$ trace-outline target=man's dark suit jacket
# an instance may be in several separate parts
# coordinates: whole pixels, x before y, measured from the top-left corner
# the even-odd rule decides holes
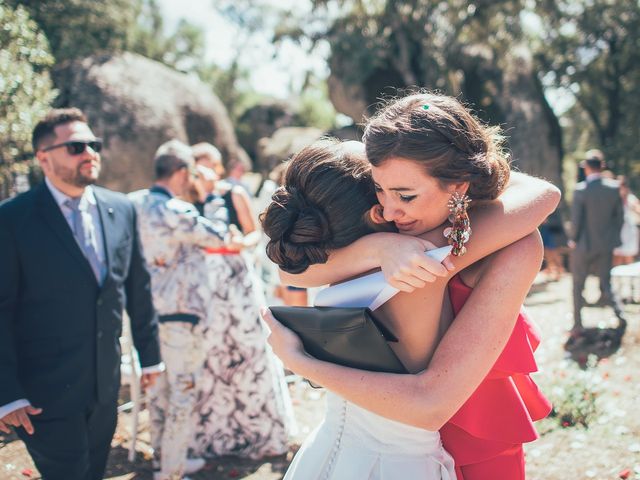
[[[95,402],[105,403],[116,400],[120,381],[120,351],[119,338],[122,328],[122,314],[125,307],[131,319],[133,337],[143,367],[160,363],[156,318],[152,304],[149,275],[146,269],[137,232],[135,209],[126,196],[98,187],[93,187],[101,220],[106,252],[107,272],[103,286],[99,286],[89,264],[76,242],[69,226],[45,183],[0,205],[0,407],[24,397],[34,406],[44,408],[41,417],[62,417],[79,411]]]
[[[588,182],[581,182],[577,184],[574,193],[572,207],[572,227],[570,236],[576,243],[576,251],[594,253],[600,252],[605,253],[612,253],[613,249],[621,244],[620,234],[624,219],[624,214],[622,202],[619,191],[619,184],[614,180],[598,178]]]

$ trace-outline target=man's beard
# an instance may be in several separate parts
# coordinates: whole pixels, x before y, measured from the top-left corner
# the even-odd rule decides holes
[[[54,173],[63,181],[68,184],[83,188],[89,185],[95,184],[97,180],[97,174],[95,177],[86,175],[82,173],[81,169],[86,162],[79,164],[75,170],[58,165],[54,165]],[[96,166],[97,172],[99,175],[100,171],[100,166]]]

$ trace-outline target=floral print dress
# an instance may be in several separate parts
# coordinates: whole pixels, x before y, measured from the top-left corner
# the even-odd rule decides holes
[[[257,285],[242,255],[213,249],[206,257],[211,297],[211,303],[203,330],[206,359],[201,377],[194,422],[194,433],[191,448],[191,455],[209,457],[232,455],[256,459],[264,456],[281,454],[287,452],[289,431],[292,427],[291,403],[284,379],[283,369],[266,343],[266,336],[259,317],[259,305],[256,292]],[[205,216],[212,218],[228,218],[224,201],[218,197],[205,204]]]

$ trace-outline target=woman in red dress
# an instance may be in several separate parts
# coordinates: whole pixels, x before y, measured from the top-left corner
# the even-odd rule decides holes
[[[524,478],[524,455],[522,445],[538,438],[533,422],[547,416],[551,409],[551,405],[529,376],[538,369],[533,354],[540,342],[539,332],[523,309],[517,317],[515,325],[505,347],[488,374],[462,406],[440,430],[443,444],[454,459],[459,480],[519,479]],[[449,283],[448,288],[454,312],[457,316],[473,290],[463,282],[462,275],[455,275]]]

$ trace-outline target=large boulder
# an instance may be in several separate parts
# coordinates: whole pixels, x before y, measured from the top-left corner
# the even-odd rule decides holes
[[[293,106],[289,103],[285,101],[269,99],[265,99],[244,111],[238,120],[237,129],[238,139],[241,145],[252,158],[257,158],[259,149],[258,144],[261,138],[269,137],[277,130],[284,127],[296,126],[300,124]]]
[[[363,126],[360,124],[351,124],[345,126],[339,127],[331,130],[327,132],[327,136],[336,138],[345,141],[361,141],[363,133]]]
[[[77,106],[85,112],[95,133],[104,139],[103,168],[100,183],[110,188],[126,192],[148,186],[153,177],[153,155],[158,146],[169,139],[176,138],[190,144],[206,141],[218,146],[226,161],[247,155],[238,143],[226,109],[209,87],[194,77],[180,73],[164,65],[141,56],[127,52],[118,54],[89,57],[60,65],[53,72],[54,83],[60,92],[55,106]]]
[[[321,129],[310,127],[284,127],[275,131],[272,136],[262,138],[258,143],[257,157],[256,161],[258,169],[261,173],[266,174],[272,170],[278,164],[288,159],[303,148],[309,145],[324,135],[324,133]]]

